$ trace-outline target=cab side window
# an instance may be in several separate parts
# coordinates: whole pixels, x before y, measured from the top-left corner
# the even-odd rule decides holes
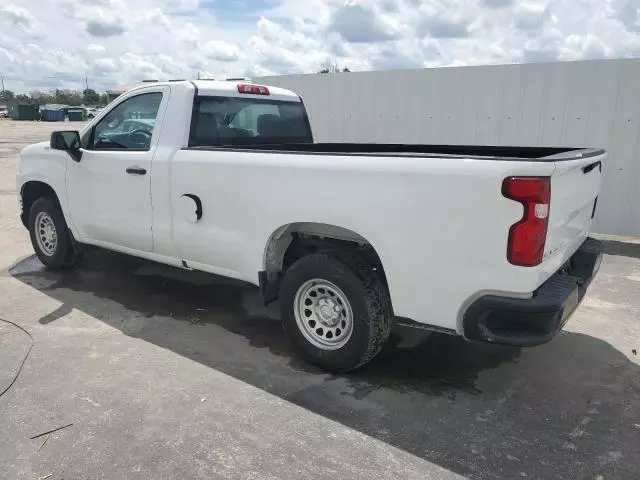
[[[95,125],[89,138],[88,149],[99,150],[150,150],[151,141],[155,127],[156,119],[162,98],[162,92],[152,92],[139,95],[129,98],[116,106]]]

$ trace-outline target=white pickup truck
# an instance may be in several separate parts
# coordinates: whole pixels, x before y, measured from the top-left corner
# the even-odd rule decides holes
[[[601,243],[588,237],[597,202],[605,151],[592,149],[370,144],[315,144],[303,103],[297,94],[283,89],[235,82],[178,81],[146,84],[117,98],[81,131],[54,131],[49,142],[32,145],[23,150],[17,181],[23,224],[28,228],[37,257],[49,268],[67,268],[78,262],[83,244],[91,244],[170,265],[236,278],[259,286],[266,303],[279,298],[283,325],[296,350],[308,360],[331,371],[349,371],[370,361],[384,345],[394,322],[500,344],[530,346],[548,342],[559,331],[582,298],[602,259]]]

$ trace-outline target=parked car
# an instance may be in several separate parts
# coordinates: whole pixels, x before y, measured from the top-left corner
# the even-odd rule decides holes
[[[6,107],[0,107],[0,118],[8,118],[9,116],[8,108]]]
[[[309,361],[332,371],[350,371],[370,361],[386,343],[393,322],[463,337],[469,340],[528,347],[548,342],[558,333],[577,306],[600,265],[602,250],[599,242],[588,237],[596,207],[605,152],[597,149],[432,145],[346,144],[315,144],[301,97],[291,91],[239,82],[187,81],[144,85],[127,92],[112,103],[107,113],[81,130],[53,132],[50,140],[23,149],[17,181],[23,221],[37,256],[48,268],[67,268],[78,262],[85,243],[187,269],[200,270],[257,284],[266,303],[279,299],[283,326],[296,350]],[[147,123],[121,128],[144,117]]]
[[[86,109],[87,113],[87,118],[91,119],[98,115],[103,109],[100,107],[90,107]]]

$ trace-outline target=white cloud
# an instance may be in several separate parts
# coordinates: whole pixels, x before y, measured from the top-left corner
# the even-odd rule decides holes
[[[521,30],[530,31],[539,30],[550,17],[549,5],[523,2],[518,5],[515,10],[514,21],[516,28]]]
[[[273,0],[257,2],[269,6],[251,10],[249,1],[195,0],[31,0],[27,3],[14,0],[0,0],[0,67],[8,87],[18,91],[65,86],[82,87],[86,71],[91,86],[99,90],[143,79],[193,78],[197,76],[250,75],[313,72],[330,65],[347,66],[352,70],[431,67],[443,65],[485,64],[640,56],[640,1],[636,0],[307,0]]]
[[[108,58],[97,58],[93,63],[94,67],[100,72],[109,73],[113,73],[117,72],[118,68],[118,63],[114,59]]]
[[[234,62],[245,56],[238,46],[219,40],[211,40],[199,46],[200,50],[209,58],[225,62]]]
[[[29,49],[36,54],[41,54],[43,51],[41,47],[35,44],[31,43],[27,44],[27,46],[28,50]]]
[[[394,26],[388,22],[388,18],[376,9],[374,4],[367,6],[362,4],[352,3],[345,3],[344,5],[335,9],[332,13],[328,29],[339,33],[346,41],[356,43],[369,43],[387,41],[396,38],[398,34],[395,30]]]
[[[167,17],[159,8],[155,8],[146,13],[145,17],[148,22],[153,25],[160,26],[167,28],[169,28],[171,24],[170,20]]]
[[[445,16],[438,16],[425,19],[421,22],[419,32],[423,35],[428,35],[435,38],[466,38],[469,34],[468,27],[468,23],[461,19],[456,21]]]
[[[88,0],[84,2],[90,5],[111,6],[118,4],[118,0]]]
[[[515,3],[515,0],[482,0],[481,3],[483,5],[490,8],[500,8],[512,5]]]
[[[640,32],[640,4],[635,0],[614,0],[609,7],[613,10],[614,17],[621,21],[630,31],[636,32]]]
[[[99,53],[105,51],[105,47],[102,45],[94,44],[90,44],[87,48],[88,51],[91,52],[95,52]]]
[[[122,35],[125,31],[124,23],[122,19],[112,14],[106,14],[101,10],[99,10],[96,16],[88,20],[85,29],[91,35],[97,37],[108,37]]]
[[[37,29],[36,24],[37,23],[31,12],[27,9],[14,4],[8,4],[0,9],[0,17],[9,20],[12,25],[18,27],[27,33],[31,34],[36,33]]]
[[[591,34],[584,35],[570,35],[566,40],[563,46],[560,50],[559,58],[562,60],[571,60],[599,58],[606,57],[608,52],[607,46],[597,37]]]
[[[185,44],[195,47],[197,43],[201,37],[201,33],[200,29],[190,22],[185,25],[173,33],[177,39]]]
[[[182,13],[187,12],[191,12],[197,10],[199,6],[199,0],[169,0],[165,2],[165,3],[168,10],[172,12],[180,12]]]

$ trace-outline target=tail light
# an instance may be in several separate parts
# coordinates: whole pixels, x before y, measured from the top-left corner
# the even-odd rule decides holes
[[[270,95],[269,89],[264,86],[248,84],[238,84],[237,87],[239,93],[247,94],[264,95]]]
[[[520,202],[524,206],[523,218],[510,227],[507,250],[507,258],[510,263],[519,266],[536,266],[542,262],[547,233],[549,217],[551,188],[550,177],[509,177],[504,180],[502,187],[502,193],[506,198]]]

